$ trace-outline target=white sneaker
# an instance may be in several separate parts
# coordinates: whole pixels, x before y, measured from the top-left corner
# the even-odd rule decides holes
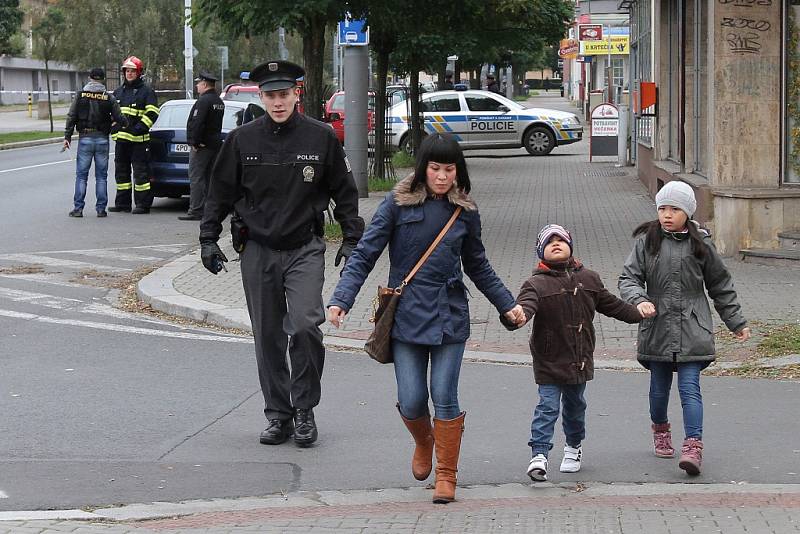
[[[547,473],[548,459],[542,454],[538,454],[531,459],[527,471],[528,476],[534,481],[547,481]]]
[[[581,467],[582,451],[581,446],[575,448],[568,446],[564,446],[564,454],[560,468],[560,472],[567,473],[574,473],[579,471]]]

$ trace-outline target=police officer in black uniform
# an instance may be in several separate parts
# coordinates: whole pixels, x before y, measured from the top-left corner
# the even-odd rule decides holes
[[[106,72],[101,68],[94,68],[90,71],[89,80],[72,104],[68,112],[63,145],[64,149],[70,148],[73,134],[76,128],[80,135],[76,159],[76,179],[73,210],[69,212],[69,217],[82,217],[88,180],[88,175],[93,159],[95,164],[95,178],[96,212],[98,217],[107,217],[107,177],[109,153],[109,135],[113,124],[119,124],[122,128],[127,124],[127,120],[121,113],[120,107],[114,96],[108,93],[104,84]]]
[[[217,78],[213,75],[205,71],[201,71],[195,81],[199,97],[190,112],[187,122],[187,141],[191,148],[189,159],[190,199],[188,213],[177,219],[194,221],[201,220],[208,186],[208,182],[214,161],[221,144],[221,133],[224,110],[224,104],[216,91],[215,85]]]
[[[300,66],[284,61],[271,61],[255,67],[249,75],[260,87],[267,114],[232,131],[225,140],[214,165],[200,231],[201,255],[204,266],[215,275],[227,260],[217,243],[225,217],[234,208],[246,226],[249,240],[240,254],[242,279],[255,340],[256,355],[268,426],[260,435],[261,444],[280,444],[293,434],[297,446],[310,446],[318,438],[313,409],[319,402],[324,359],[321,325],[325,320],[322,293],[324,269],[323,213],[332,198],[335,202],[334,216],[342,228],[343,242],[337,254],[335,266],[348,257],[363,233],[364,221],[358,215],[358,194],[348,161],[331,128],[302,114],[295,108],[300,94],[295,81],[305,74]],[[287,347],[291,370],[287,364]]]

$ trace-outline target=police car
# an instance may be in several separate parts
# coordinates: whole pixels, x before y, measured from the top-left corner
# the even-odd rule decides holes
[[[500,95],[486,91],[472,89],[463,91],[449,90],[424,93],[421,97],[425,133],[452,133],[464,149],[509,148],[524,147],[531,155],[540,156],[549,154],[555,147],[577,142],[582,139],[583,129],[577,116],[571,113],[548,109],[525,107]],[[392,145],[398,149],[409,151],[411,142],[410,133],[410,104],[408,100],[390,107],[387,125]]]

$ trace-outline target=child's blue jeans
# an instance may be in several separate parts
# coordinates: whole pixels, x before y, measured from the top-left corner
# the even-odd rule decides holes
[[[539,402],[535,409],[531,426],[531,438],[529,442],[533,455],[543,454],[546,458],[553,446],[554,427],[559,415],[560,407],[563,403],[562,423],[567,445],[577,448],[585,437],[585,413],[587,405],[584,395],[586,383],[574,385],[541,384],[538,386],[539,396]]]
[[[699,380],[702,369],[707,366],[709,362],[686,362],[677,364],[678,386],[682,406],[685,437],[702,439],[703,421],[703,406]],[[668,406],[671,386],[673,379],[673,372],[675,364],[671,362],[650,362],[650,389],[649,393],[650,411],[650,416],[653,423],[660,424],[668,422]]]

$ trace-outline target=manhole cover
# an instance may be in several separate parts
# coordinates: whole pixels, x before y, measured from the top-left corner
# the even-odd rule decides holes
[[[595,170],[583,173],[584,176],[589,177],[612,177],[627,176],[627,172],[618,170],[610,170]]]

